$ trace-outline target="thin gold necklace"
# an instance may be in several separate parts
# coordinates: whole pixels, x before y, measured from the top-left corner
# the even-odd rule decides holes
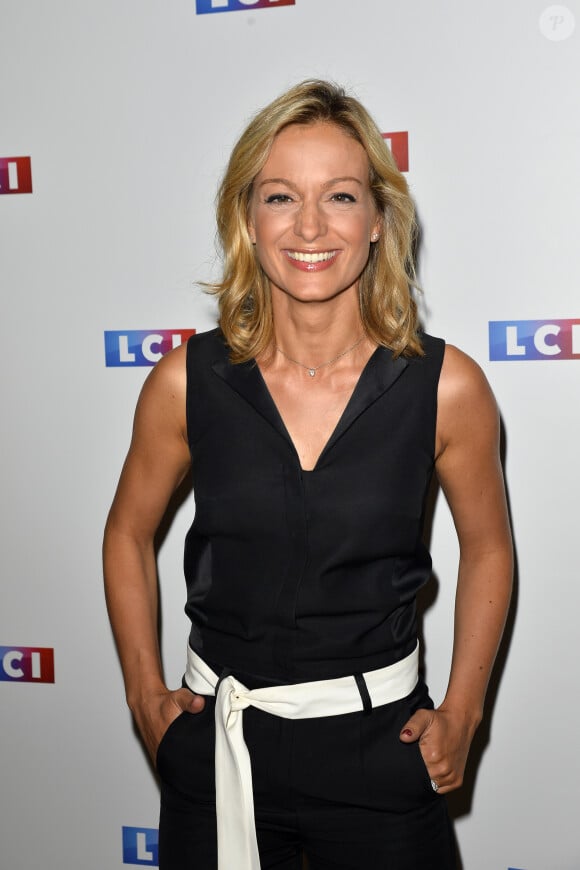
[[[297,360],[291,357],[286,353],[277,345],[274,346],[276,350],[289,361],[307,370],[309,376],[313,378],[318,370],[324,367],[331,365],[354,350],[357,347],[361,344],[365,337],[364,333],[354,344],[331,359],[323,363],[316,366],[311,366],[304,364]]]

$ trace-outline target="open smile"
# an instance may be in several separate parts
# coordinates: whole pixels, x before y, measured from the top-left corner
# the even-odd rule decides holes
[[[304,271],[319,271],[329,267],[334,261],[339,253],[337,250],[323,251],[301,251],[286,249],[284,253],[287,258],[295,267]]]

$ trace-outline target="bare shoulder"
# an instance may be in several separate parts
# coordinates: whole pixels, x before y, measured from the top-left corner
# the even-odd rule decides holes
[[[166,390],[185,391],[186,383],[186,364],[187,344],[183,344],[164,355],[154,367],[146,380],[145,385],[156,390]]]
[[[184,344],[167,353],[154,367],[144,383],[138,402],[136,414],[136,423],[146,426],[167,427],[185,432],[186,420],[186,413],[185,408],[187,379],[186,374],[186,362],[187,346]]]
[[[459,400],[468,398],[478,392],[485,392],[492,394],[486,378],[480,366],[468,355],[453,345],[446,345],[440,378],[438,396],[439,400]]]
[[[510,549],[509,527],[500,454],[500,434],[499,415],[494,396],[483,372],[471,358],[451,345],[446,349],[438,393],[436,474],[451,510],[458,535],[463,559],[481,558],[492,550],[505,554],[508,562]]]
[[[461,441],[476,441],[495,437],[499,422],[496,402],[486,377],[479,365],[469,356],[453,345],[446,345],[438,389],[437,438],[437,455],[440,456],[450,443]]]
[[[114,528],[143,540],[150,540],[158,525],[172,493],[186,474],[190,463],[186,429],[185,398],[186,387],[185,348],[180,347],[164,356],[149,374],[142,389],[136,408],[131,442],[108,519],[108,529]]]

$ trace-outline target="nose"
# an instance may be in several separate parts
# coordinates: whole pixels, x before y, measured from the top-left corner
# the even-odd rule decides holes
[[[317,200],[309,198],[303,201],[300,208],[296,214],[295,233],[307,242],[311,242],[326,233],[326,221],[324,213]]]

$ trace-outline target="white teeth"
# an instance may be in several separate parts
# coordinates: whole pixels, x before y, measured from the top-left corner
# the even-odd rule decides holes
[[[336,251],[306,253],[295,251],[287,251],[287,255],[294,260],[313,264],[330,260],[336,255]]]

